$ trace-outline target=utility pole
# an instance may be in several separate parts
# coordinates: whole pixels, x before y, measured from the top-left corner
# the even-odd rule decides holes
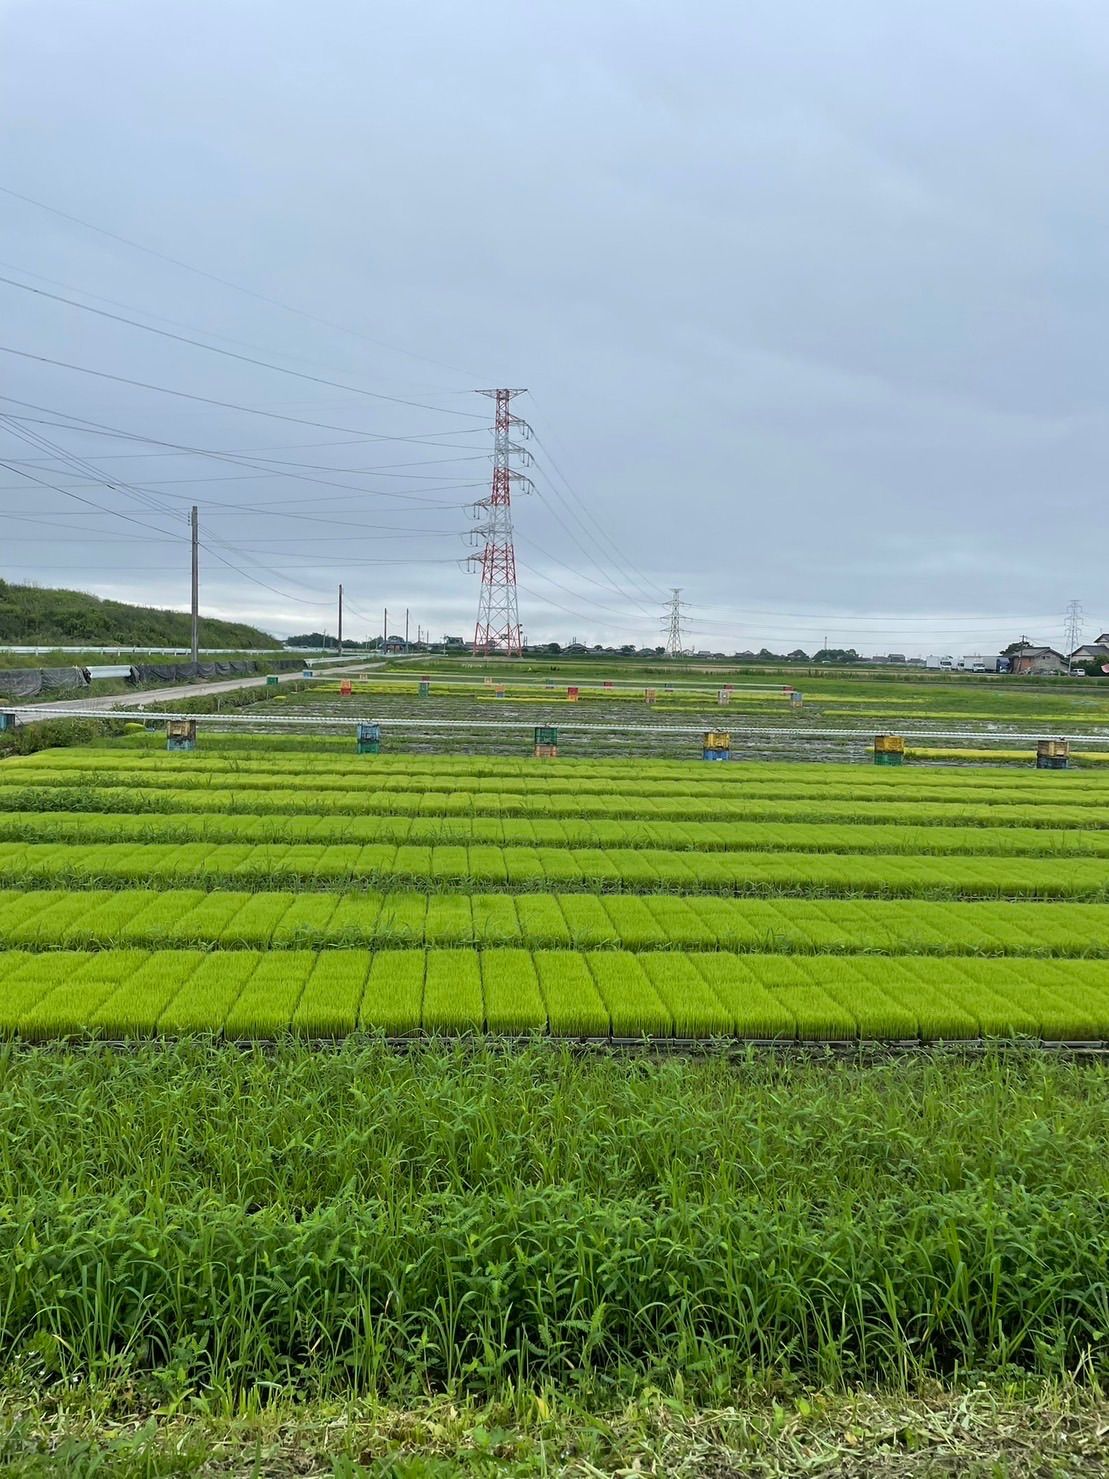
[[[190,518],[191,534],[191,660],[194,665],[198,663],[198,633],[199,567],[198,518],[198,506],[192,506]]]
[[[665,648],[667,656],[680,657],[683,653],[683,638],[681,628],[681,609],[686,604],[680,600],[681,588],[671,588],[672,593],[663,622],[667,627]]]
[[[409,643],[409,608],[405,608],[405,650],[407,654]]]
[[[342,657],[343,639],[343,586],[341,582],[338,587],[338,639],[337,643],[338,651],[338,656]]]
[[[525,438],[531,434],[526,422],[510,413],[511,398],[525,392],[521,389],[504,388],[479,391],[495,400],[493,472],[490,494],[475,505],[475,514],[482,520],[472,534],[483,543],[482,553],[471,558],[481,569],[481,586],[472,653],[483,656],[500,649],[509,657],[522,654],[523,642],[519,613],[511,509],[511,483],[521,481],[528,492],[532,487],[530,480],[510,463],[514,455],[528,464],[531,455],[511,439],[514,428]]]
[[[388,632],[388,610],[385,606],[383,618],[383,631],[382,654],[383,657],[387,656]]]
[[[1080,644],[1084,611],[1081,601],[1073,598],[1068,604],[1065,617],[1064,642],[1068,673],[1073,672],[1073,653]]]

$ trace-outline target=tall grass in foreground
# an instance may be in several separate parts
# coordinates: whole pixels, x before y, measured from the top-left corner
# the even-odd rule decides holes
[[[335,1397],[374,1391],[399,1401],[431,1388],[490,1395],[531,1382],[608,1398],[650,1382],[717,1399],[748,1380],[897,1383],[1014,1369],[1038,1375],[1108,1376],[1109,1071],[1028,1056],[966,1064],[934,1058],[876,1066],[582,1060],[563,1050],[427,1046],[401,1057],[364,1042],[321,1055],[291,1042],[268,1056],[193,1040],[126,1053],[0,1049],[0,1380],[130,1380],[232,1403],[248,1393]]]

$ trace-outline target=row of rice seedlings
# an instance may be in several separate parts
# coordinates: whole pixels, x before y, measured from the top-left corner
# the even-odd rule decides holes
[[[172,996],[158,1020],[158,1031],[169,1035],[216,1030],[223,1025],[232,1008],[259,964],[260,958],[256,952],[215,952],[208,954],[180,991]]]
[[[25,895],[13,895],[0,917],[0,936],[6,944],[17,948],[43,944],[62,943],[72,931],[100,909],[112,896],[110,890],[93,890],[83,893],[61,890],[35,892]]]
[[[195,946],[287,948],[528,945],[546,948],[621,948],[636,951],[674,948],[856,953],[866,951],[942,954],[1098,956],[1109,952],[1109,907],[1103,904],[972,901],[728,897],[707,894],[443,893],[416,891],[315,892],[124,888],[83,892],[58,889],[0,891],[0,947],[34,949]]]
[[[526,780],[449,777],[438,783],[426,776],[383,777],[369,769],[349,775],[312,775],[309,797],[321,808],[331,799],[372,791],[394,814],[418,813],[426,809],[442,814],[487,810],[488,798],[496,798],[500,810],[529,809],[545,814],[573,815],[572,805],[607,801],[620,804],[623,814],[636,815],[636,803],[669,802],[703,811],[718,802],[745,798],[763,801],[886,803],[913,805],[956,801],[987,809],[1018,804],[1032,808],[1062,804],[1082,810],[1102,806],[1109,777],[1085,773],[1047,778],[1034,770],[1025,781],[1011,776],[1006,786],[981,780],[972,785],[950,779],[967,773],[954,771],[880,785],[862,780],[870,771],[857,766],[858,776],[843,780],[766,781],[756,767],[712,767],[714,776],[732,769],[743,772],[742,785],[711,780],[646,782],[630,763],[624,778],[557,780],[547,767]],[[0,781],[0,797],[10,790],[18,797],[32,787],[46,793],[59,788],[64,794],[105,792],[118,799],[117,810],[163,809],[168,799],[238,796],[244,810],[255,809],[249,798],[270,793],[304,797],[303,772],[241,775],[230,772],[197,773],[185,761],[179,767],[132,776],[108,770],[65,771],[44,765],[37,769],[5,769]]]
[[[275,817],[238,814],[113,815],[11,813],[0,817],[0,839],[52,841],[175,841],[308,842],[523,845],[577,848],[655,848],[704,851],[748,850],[1015,855],[1109,855],[1109,831],[1020,827],[912,826],[885,823],[683,822],[671,821],[457,817]]]
[[[948,798],[940,802],[860,798],[848,803],[823,798],[810,802],[794,799],[768,800],[749,794],[738,798],[591,796],[543,797],[488,793],[471,796],[413,792],[395,796],[373,790],[316,794],[304,789],[259,791],[166,789],[158,793],[106,787],[81,791],[6,791],[0,784],[0,811],[44,816],[38,827],[61,839],[71,836],[73,824],[65,819],[97,813],[131,819],[121,824],[129,837],[158,836],[161,827],[176,840],[195,825],[207,836],[218,837],[225,826],[238,836],[230,819],[241,816],[253,839],[281,837],[328,835],[328,819],[350,839],[372,836],[429,840],[450,835],[449,822],[490,823],[489,840],[499,840],[495,825],[532,824],[535,840],[589,842],[581,828],[625,822],[637,828],[683,824],[739,827],[760,822],[855,827],[860,824],[918,828],[1039,829],[1056,832],[1077,827],[1093,832],[1106,825],[1100,807],[1061,804],[1062,791],[1044,794],[1034,806],[1009,796],[987,806]],[[611,832],[595,834],[600,845],[619,839]],[[4,823],[4,835],[14,835],[19,820]],[[380,827],[368,833],[360,829],[379,817]],[[954,837],[953,851],[978,846],[972,839],[960,847]],[[941,841],[924,837],[921,842],[939,850]],[[206,820],[192,824],[179,819],[195,815]],[[1069,844],[1053,837],[1052,849]],[[790,833],[782,833],[782,846],[791,843]],[[729,845],[736,846],[741,834],[732,834]],[[89,824],[102,832],[109,822]]]
[[[7,951],[0,954],[0,1032],[13,1032],[29,1012],[56,987],[60,978],[56,959],[48,955],[28,954],[18,951]]]
[[[157,735],[149,748],[137,749],[130,743],[47,751],[12,759],[7,763],[16,770],[109,771],[130,775],[180,772],[184,766],[193,776],[225,772],[239,777],[254,774],[303,776],[306,749],[312,754],[311,774],[362,776],[369,767],[384,780],[402,777],[423,777],[437,781],[457,777],[462,784],[493,780],[532,782],[537,774],[531,758],[522,756],[414,754],[389,750],[371,760],[353,755],[347,737],[234,734],[209,732],[200,750],[186,757],[166,754]],[[875,789],[912,786],[936,777],[928,772],[902,771],[896,774],[867,771],[858,776],[858,766],[849,762],[768,760],[710,773],[685,758],[645,756],[627,758],[568,757],[564,768],[580,781],[628,778],[634,765],[634,776],[656,784],[666,781],[717,786],[734,782],[742,771],[754,772],[766,784],[819,784],[848,781]],[[952,775],[951,786],[1008,785],[1006,777],[973,769]]]
[[[652,849],[575,850],[534,848],[428,848],[379,845],[314,845],[134,844],[75,846],[0,843],[0,866],[9,885],[23,887],[73,884],[85,887],[109,887],[146,881],[217,887],[304,887],[325,889],[357,882],[403,884],[417,888],[509,887],[518,890],[556,886],[587,891],[651,892],[663,888],[709,893],[849,894],[909,897],[1021,897],[1102,899],[1109,893],[1109,875],[1100,860],[1080,858],[936,858],[926,855],[683,853]]]
[[[797,1020],[785,1002],[760,982],[748,963],[735,956],[695,954],[687,957],[699,972],[714,995],[731,1024],[731,1033],[753,1038],[795,1038],[797,1034]]]
[[[832,762],[753,762],[708,770],[692,761],[641,757],[631,760],[568,759],[556,774],[538,771],[531,760],[506,757],[460,757],[387,754],[368,760],[349,753],[341,757],[314,755],[311,769],[313,784],[360,784],[369,771],[381,788],[454,789],[597,789],[638,786],[654,793],[672,786],[715,793],[739,785],[779,789],[798,794],[821,794],[829,787],[848,786],[853,794],[859,791],[913,794],[924,788],[1007,791],[1011,785],[1034,792],[1037,778],[1006,776],[975,768],[941,773],[909,769],[890,774]],[[16,784],[44,774],[68,777],[66,784],[113,775],[133,781],[148,778],[154,783],[183,776],[191,785],[271,783],[287,776],[290,782],[303,778],[305,766],[302,754],[280,755],[280,740],[268,735],[266,753],[228,758],[209,748],[186,757],[99,749],[54,750],[11,759],[5,769]],[[1103,787],[1106,776],[1088,775],[1066,779],[1077,790]]]
[[[422,945],[426,937],[426,921],[430,896],[421,897],[414,893],[390,892],[383,897],[378,926],[380,934],[387,940],[400,945]]]
[[[569,947],[572,943],[571,933],[559,898],[546,893],[536,892],[532,894],[518,894],[513,899],[523,940],[552,949]]]
[[[830,790],[807,797],[767,795],[749,787],[742,794],[708,797],[701,794],[623,793],[514,794],[499,790],[473,794],[415,790],[396,794],[370,787],[322,792],[291,784],[248,790],[241,788],[119,788],[101,784],[82,788],[0,787],[0,813],[56,813],[52,823],[60,837],[71,825],[66,816],[105,813],[131,818],[127,825],[134,835],[172,825],[168,818],[198,813],[208,816],[242,815],[246,826],[271,833],[280,825],[303,832],[306,816],[380,816],[379,830],[399,827],[402,818],[419,819],[513,818],[547,828],[557,821],[594,824],[701,821],[710,824],[770,821],[852,826],[857,821],[883,822],[888,825],[967,825],[960,813],[967,812],[973,825],[1057,827],[1076,821],[1098,826],[1103,796],[1079,797],[1069,784],[1043,785],[1034,797],[1010,792],[991,800],[948,793],[937,796],[872,797],[857,793],[837,796]],[[209,821],[205,824],[214,836],[230,822]],[[554,826],[549,834],[556,843],[567,835]],[[179,832],[202,824],[176,821]],[[601,843],[616,836],[596,833]],[[3,821],[8,832],[19,822]]]
[[[313,1036],[339,1035],[357,1026],[399,1033],[423,1028],[432,1032],[541,1030],[572,1036],[714,1036],[830,1040],[849,1038],[958,1038],[1024,1035],[1093,1040],[1109,1037],[1109,962],[1037,961],[1018,975],[1011,962],[712,954],[534,951],[490,951],[447,949],[403,951],[261,952],[118,951],[8,958],[0,1004],[0,1027],[34,1039],[93,1032],[113,1036],[222,1031],[233,1037],[272,1037],[290,1029]]]
[[[1041,1037],[1054,1040],[1070,1039],[1084,1041],[1104,1034],[1104,1021],[1109,1010],[1109,981],[1095,971],[1087,971],[1077,980],[1073,972],[1059,971],[1054,961],[1038,961],[1035,973],[1019,972],[1019,979],[1007,981],[1006,988],[1009,994],[1039,1014]]]
[[[297,948],[320,938],[321,932],[325,934],[340,902],[340,896],[333,894],[317,894],[305,893],[295,898],[274,924],[270,939],[271,946],[282,949]]]
[[[839,970],[840,961],[825,958],[821,962],[819,984],[840,1010],[858,1024],[858,1032],[872,1038],[895,1041],[917,1038],[920,1026],[913,1005],[913,991],[904,989],[909,983],[897,980],[897,971],[890,969],[891,962],[881,958],[851,957],[849,972]],[[804,1031],[804,1024],[799,1020],[799,1030]]]
[[[729,1036],[735,1031],[734,1021],[703,974],[692,960],[681,953],[647,953],[639,958],[640,966],[666,1008],[672,1022],[674,1035],[679,1038],[711,1038]]]

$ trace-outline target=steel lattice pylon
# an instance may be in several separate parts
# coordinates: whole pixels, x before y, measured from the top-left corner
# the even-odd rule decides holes
[[[508,655],[520,655],[524,645],[519,617],[511,511],[511,484],[523,476],[510,465],[513,454],[518,451],[510,436],[514,427],[528,431],[526,424],[510,413],[510,399],[524,391],[517,389],[497,389],[478,392],[495,398],[494,450],[491,494],[475,506],[483,520],[474,533],[483,539],[482,554],[473,558],[481,569],[481,587],[473,647],[475,656],[501,650]]]
[[[683,655],[683,637],[681,627],[681,610],[685,603],[680,600],[681,588],[671,588],[672,595],[663,621],[667,628],[665,649],[668,656],[679,657]]]

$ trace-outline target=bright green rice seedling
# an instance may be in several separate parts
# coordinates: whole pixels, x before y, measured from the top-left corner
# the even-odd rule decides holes
[[[423,1019],[423,1004],[426,957],[422,950],[380,950],[373,955],[363,996],[359,1025],[364,1029],[393,1035],[414,1034],[420,1030]]]
[[[613,1035],[619,1037],[653,1036],[666,1037],[673,1035],[673,1019],[662,998],[635,955],[621,951],[590,952],[587,956],[589,967],[601,998],[607,1009]]]
[[[207,955],[169,1001],[158,1019],[158,1031],[173,1036],[191,1032],[218,1031],[223,1026],[251,977],[259,966],[260,958],[255,952],[217,952]]]
[[[548,950],[536,950],[534,959],[552,1033],[556,1035],[592,1037],[610,1036],[611,1018],[583,956],[573,953]]]
[[[485,1016],[479,961],[475,952],[464,949],[447,949],[429,952],[427,957],[423,1004],[423,1024],[426,1031],[462,1032],[483,1030]]]
[[[63,958],[55,954],[55,985],[25,1007],[14,1023],[22,1037],[32,1040],[86,1034],[98,1010],[120,985],[130,979],[148,958],[145,951],[120,950],[77,957],[63,963],[70,969],[58,970],[57,965]],[[10,1012],[12,1003],[5,1001],[5,1009]]]
[[[367,952],[356,950],[337,950],[319,953],[292,1017],[292,1028],[297,1033],[313,1037],[343,1036],[354,1030],[358,1023],[365,986],[370,966],[370,957]]]
[[[244,971],[241,986],[218,1025],[229,1039],[277,1038],[288,1032],[294,1020],[301,996],[317,962],[316,954],[308,951],[289,950],[270,954],[248,954],[254,968]]]
[[[508,894],[474,894],[471,899],[473,938],[475,944],[484,949],[516,944],[521,941],[523,929],[517,910],[517,900]],[[557,943],[548,939],[539,943]]]
[[[456,945],[470,945],[474,935],[474,924],[470,897],[462,894],[432,895],[428,900],[424,931],[424,940],[428,946]]]
[[[548,1026],[547,1011],[540,988],[535,964],[529,951],[520,949],[486,950],[480,957],[486,1021],[489,1032],[513,1034],[545,1031]]]

